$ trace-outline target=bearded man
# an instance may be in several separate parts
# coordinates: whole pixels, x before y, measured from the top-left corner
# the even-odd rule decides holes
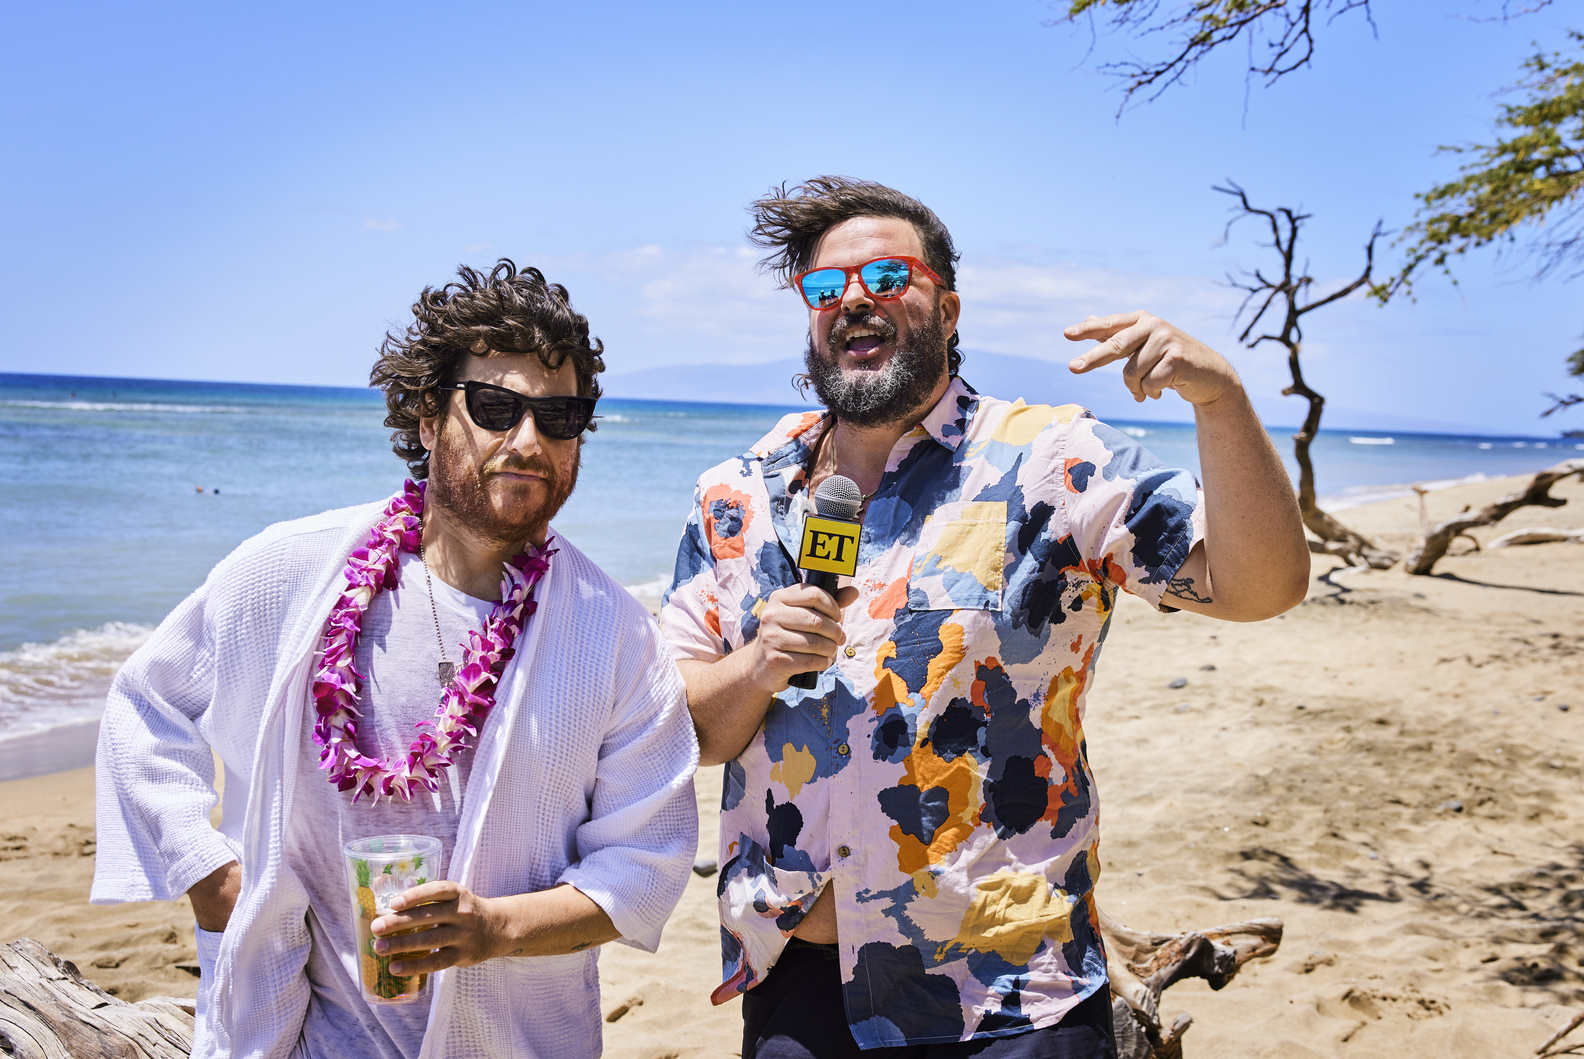
[[[561,286],[503,259],[488,275],[463,267],[458,282],[422,292],[406,332],[386,335],[371,381],[385,393],[396,451],[416,478],[391,500],[278,524],[239,546],[124,665],[109,696],[98,748],[98,851],[93,902],[192,899],[202,971],[194,1056],[414,1057],[476,1055],[597,1056],[601,1047],[596,946],[618,939],[653,952],[696,854],[697,818],[691,780],[698,754],[680,680],[651,619],[629,594],[548,525],[575,486],[584,431],[591,430],[603,350]],[[439,839],[441,872],[407,857],[393,880],[342,853],[348,841],[400,835]],[[214,754],[226,770],[222,824],[210,828]]]
[[[959,376],[957,255],[944,224],[917,200],[878,184],[824,176],[754,202],[754,241],[773,252],[765,264],[800,295],[808,311],[807,375],[827,411],[789,416],[747,453],[702,475],[661,618],[684,678],[705,764],[726,763],[718,886],[725,971],[715,1002],[743,995],[744,1059],[858,1056],[1098,1057],[1115,1055],[1105,964],[1092,891],[1099,872],[1097,802],[1083,735],[1083,703],[1119,589],[1155,605],[1247,622],[1291,608],[1306,592],[1309,558],[1291,485],[1231,366],[1213,350],[1145,312],[1090,318],[1065,334],[1102,343],[1071,362],[1075,372],[1123,359],[1125,384],[1139,401],[1171,389],[1194,407],[1204,488],[1186,471],[1165,469],[1128,437],[1077,406],[1031,406],[979,394]],[[793,558],[815,488],[836,473],[851,479],[862,499],[857,570],[834,595],[800,582]],[[792,675],[818,671],[813,690],[788,688]]]

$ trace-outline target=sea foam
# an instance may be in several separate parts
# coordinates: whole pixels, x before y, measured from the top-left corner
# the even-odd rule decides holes
[[[24,643],[14,650],[0,652],[0,736],[10,736],[94,718],[101,714],[110,682],[123,663],[153,633],[153,625],[113,621],[97,628],[75,630],[48,644]]]

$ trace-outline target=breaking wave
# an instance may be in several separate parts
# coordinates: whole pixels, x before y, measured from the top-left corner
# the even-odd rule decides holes
[[[145,624],[112,622],[94,629],[76,630],[46,644],[26,643],[11,651],[0,652],[0,736],[9,736],[97,717],[103,711],[104,699],[112,678],[132,652],[148,639],[155,627]]]

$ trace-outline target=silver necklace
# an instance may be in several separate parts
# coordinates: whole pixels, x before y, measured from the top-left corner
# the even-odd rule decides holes
[[[442,660],[437,664],[437,677],[442,688],[450,687],[454,679],[456,668],[455,664],[447,660],[443,636],[441,632],[430,573],[424,554],[424,542],[420,540],[419,556],[424,570],[439,649]]]

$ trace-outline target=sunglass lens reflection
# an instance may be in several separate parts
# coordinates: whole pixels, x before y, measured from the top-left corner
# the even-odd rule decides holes
[[[526,403],[514,394],[500,390],[479,388],[467,394],[468,411],[476,424],[485,429],[496,431],[508,430],[520,420]]]
[[[847,275],[840,269],[820,269],[805,275],[802,280],[802,291],[807,302],[813,307],[822,309],[835,304],[842,298]]]
[[[872,295],[883,298],[899,296],[906,291],[910,276],[908,263],[899,259],[884,259],[868,263],[859,271],[864,283]]]
[[[561,440],[567,440],[577,436],[588,424],[588,414],[579,402],[563,400],[547,400],[539,403],[535,413],[536,426],[546,435]]]

